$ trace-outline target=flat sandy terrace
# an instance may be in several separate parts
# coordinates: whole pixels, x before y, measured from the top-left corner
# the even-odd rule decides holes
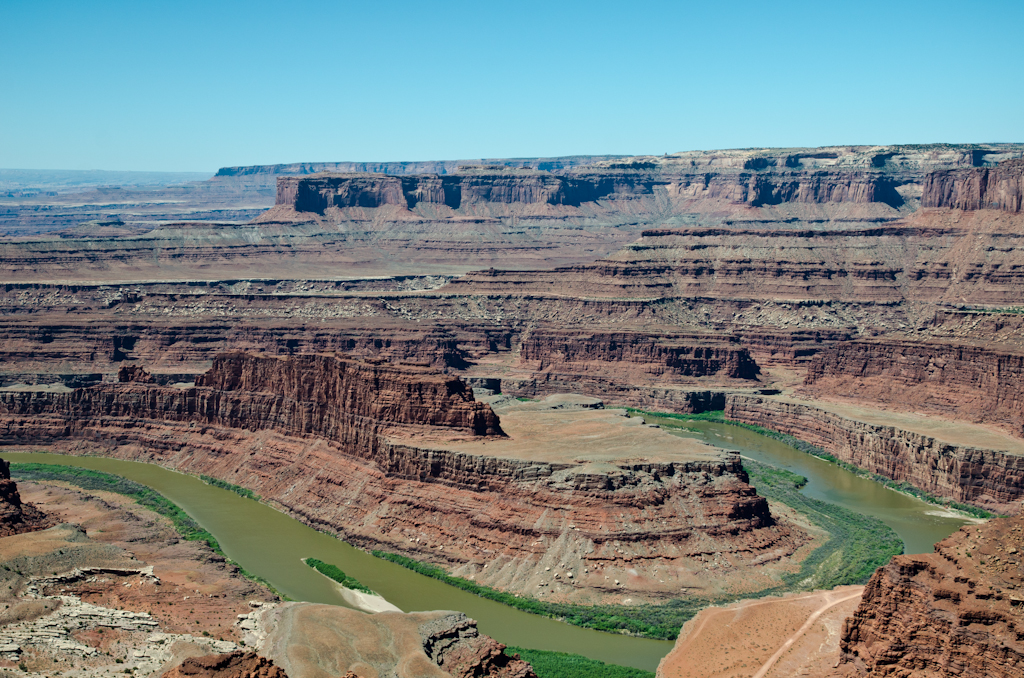
[[[870,424],[894,427],[931,437],[943,442],[962,446],[1003,451],[1016,455],[1024,455],[1024,440],[994,428],[961,420],[944,419],[930,415],[871,408],[832,400],[802,399],[784,396],[770,396],[769,400],[797,404],[817,408],[850,419]]]
[[[695,440],[672,435],[654,426],[647,425],[641,417],[627,417],[625,409],[592,409],[601,402],[596,398],[568,395],[553,395],[536,402],[522,402],[503,396],[481,398],[491,403],[508,438],[479,440],[427,445],[431,447],[477,455],[514,458],[531,461],[566,463],[658,462],[719,461],[732,453]]]

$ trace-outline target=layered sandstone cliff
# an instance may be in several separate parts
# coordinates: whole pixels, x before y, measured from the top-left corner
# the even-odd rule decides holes
[[[1024,435],[1024,354],[985,347],[933,341],[929,342],[875,339],[838,343],[817,353],[808,363],[804,390],[809,394],[841,397],[849,399],[878,402],[903,409],[921,409],[945,416],[1002,425],[1018,436]]]
[[[1018,213],[1024,210],[1024,160],[1008,160],[993,168],[962,169],[932,172],[925,178],[921,201],[922,207],[947,208],[962,210],[990,209]]]
[[[724,416],[729,419],[785,433],[822,448],[844,462],[900,482],[905,481],[936,496],[976,505],[1002,512],[1018,513],[1024,493],[1024,456],[1005,450],[988,449],[944,442],[928,435],[888,425],[869,423],[837,414],[816,406],[774,398],[731,394],[726,397]]]
[[[844,624],[841,641],[843,675],[956,677],[963,676],[1024,676],[1024,599],[1022,595],[1021,552],[1024,547],[1024,519],[997,519],[983,525],[968,526],[936,545],[934,554],[898,556],[875,573],[866,588],[859,608]]]

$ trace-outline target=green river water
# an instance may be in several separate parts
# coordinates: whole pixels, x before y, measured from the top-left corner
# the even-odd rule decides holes
[[[523,612],[457,589],[372,556],[262,504],[206,484],[194,477],[149,464],[103,458],[5,452],[2,457],[12,462],[33,462],[77,466],[116,474],[154,488],[183,509],[218,539],[226,555],[249,571],[270,581],[279,591],[295,600],[346,605],[333,583],[301,562],[301,558],[312,557],[334,564],[405,611],[449,609],[461,611],[478,621],[480,630],[506,644],[537,649],[576,653],[604,661],[653,671],[673,643],[591,631]],[[907,552],[931,551],[931,544],[955,531],[964,521],[928,515],[937,508],[888,489],[769,438],[735,426],[705,422],[687,423],[703,432],[684,434],[707,438],[710,443],[739,450],[746,456],[792,470],[810,478],[805,493],[879,518],[894,528],[907,545]]]

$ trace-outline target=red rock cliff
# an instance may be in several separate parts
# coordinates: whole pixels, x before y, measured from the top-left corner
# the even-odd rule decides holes
[[[725,418],[778,431],[820,447],[845,462],[897,481],[905,481],[934,495],[980,506],[1002,512],[1020,512],[1020,499],[1024,498],[1024,457],[1006,452],[949,444],[925,435],[889,426],[871,424],[840,416],[813,406],[762,397],[729,394],[726,398]]]
[[[286,358],[238,353],[229,353],[217,357],[207,373],[196,378],[196,385],[224,392],[268,393],[280,397],[286,403],[302,403],[311,413],[314,422],[341,415],[354,415],[383,423],[408,424],[446,427],[479,435],[501,435],[499,422],[489,405],[475,401],[471,390],[458,378],[441,375],[431,370],[409,366],[378,365],[327,355],[305,355]]]
[[[766,564],[786,558],[807,541],[800,531],[773,520],[766,501],[749,486],[738,457],[709,450],[690,461],[600,463],[531,461],[504,457],[497,438],[493,457],[445,450],[445,439],[473,436],[480,429],[499,437],[495,416],[442,376],[321,356],[282,359],[231,354],[221,357],[195,388],[179,388],[133,383],[97,385],[67,393],[12,391],[0,392],[0,443],[43,444],[72,453],[101,453],[230,480],[276,501],[303,521],[361,545],[403,553],[458,568],[481,583],[538,596],[552,590],[542,558],[575,564],[576,579],[568,580],[560,595],[581,597],[629,592],[650,599],[677,596],[681,586],[701,586],[710,558],[718,565],[714,576],[754,587]],[[353,388],[367,401],[341,410]],[[434,416],[443,405],[460,416]]]
[[[1018,213],[1024,210],[1024,159],[1004,161],[994,168],[980,168],[937,171],[926,175],[921,202],[922,207],[948,208],[962,210],[992,209]]]
[[[879,401],[899,408],[926,409],[945,415],[1003,425],[1016,435],[1024,435],[1024,354],[976,346],[934,342],[928,343],[893,340],[861,340],[840,343],[819,352],[809,361],[805,384],[809,393]]]
[[[896,556],[889,564],[877,570],[869,582],[857,612],[844,623],[841,641],[843,675],[956,677],[965,676],[1024,676],[1024,623],[1021,568],[1024,545],[1024,519],[997,519],[980,526],[969,525],[936,545],[934,554]]]
[[[532,332],[522,341],[520,358],[525,361],[539,361],[539,371],[551,369],[568,372],[586,371],[590,363],[592,369],[606,367],[598,363],[612,363],[631,367],[635,370],[659,379],[672,381],[674,377],[701,377],[714,375],[739,379],[756,379],[760,370],[746,349],[721,337],[696,335],[629,332],[585,332],[545,329]]]

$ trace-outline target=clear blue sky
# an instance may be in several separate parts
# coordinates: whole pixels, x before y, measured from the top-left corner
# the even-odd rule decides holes
[[[660,2],[544,1],[407,2],[402,0],[353,2],[201,2],[0,0],[0,168],[211,171],[221,166],[304,161],[446,159],[581,154],[634,154],[731,147],[888,143],[1024,141],[1024,88],[1022,82],[1024,0],[799,2],[745,1]]]

